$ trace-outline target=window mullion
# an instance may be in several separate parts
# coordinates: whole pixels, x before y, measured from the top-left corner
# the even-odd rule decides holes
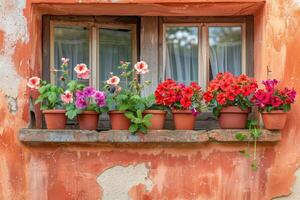
[[[209,57],[208,38],[208,28],[206,24],[202,24],[200,28],[201,28],[201,34],[199,38],[200,42],[200,46],[201,48],[199,54],[200,55],[199,58],[201,58],[200,66],[199,71],[199,80],[200,85],[205,89],[209,80],[209,63],[208,59]]]
[[[91,78],[90,82],[91,86],[95,87],[95,88],[99,89],[99,84],[97,84],[97,80],[99,80],[99,60],[97,55],[98,55],[99,50],[97,45],[99,40],[98,28],[96,26],[92,26],[91,31],[91,38],[90,42],[91,52],[90,56],[91,54],[90,60],[91,58],[91,69],[92,73],[91,74]]]

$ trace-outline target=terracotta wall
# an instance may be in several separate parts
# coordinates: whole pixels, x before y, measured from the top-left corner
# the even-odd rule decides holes
[[[300,171],[296,171],[300,163],[300,139],[299,124],[300,104],[298,99],[289,116],[288,124],[282,133],[282,141],[275,145],[260,145],[259,150],[260,167],[256,173],[251,171],[249,161],[237,153],[244,146],[228,144],[210,144],[190,146],[153,146],[137,147],[123,146],[119,147],[99,146],[39,146],[35,147],[22,145],[17,138],[18,130],[29,125],[29,92],[26,87],[26,79],[33,75],[41,75],[41,17],[42,13],[63,14],[100,14],[104,11],[122,15],[138,13],[142,15],[160,15],[163,8],[166,15],[229,15],[253,14],[255,18],[255,73],[258,80],[276,77],[284,83],[300,92],[300,58],[299,54],[300,50],[300,0],[226,0],[71,0],[1,0],[0,5],[0,72],[2,79],[0,83],[0,200],[18,199],[37,200],[48,199],[52,200],[69,199],[90,200],[97,199],[110,200],[141,199],[145,200],[156,199],[183,199],[190,200],[207,199],[220,200],[263,199],[267,200],[272,198],[296,200],[300,198]]]

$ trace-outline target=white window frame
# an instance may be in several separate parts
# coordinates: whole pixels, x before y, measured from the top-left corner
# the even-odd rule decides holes
[[[198,66],[198,83],[204,88],[206,88],[209,82],[209,27],[241,27],[242,41],[242,74],[246,74],[247,69],[246,68],[246,62],[247,64],[246,57],[246,23],[163,23],[163,41],[162,54],[163,52],[162,60],[163,64],[162,71],[162,79],[164,80],[166,77],[166,40],[166,31],[167,27],[198,27],[198,55],[199,59]]]
[[[99,83],[101,70],[99,54],[99,37],[101,37],[99,34],[99,29],[101,28],[122,29],[126,29],[131,30],[132,46],[132,63],[137,62],[137,33],[136,24],[121,24],[110,22],[101,23],[97,22],[75,22],[56,20],[51,20],[50,23],[50,68],[54,67],[54,39],[55,41],[54,34],[54,29],[56,25],[77,26],[87,27],[89,31],[89,64],[88,66],[91,70],[91,76],[89,80],[89,85],[97,89],[101,89]],[[50,77],[50,81],[53,85],[55,83],[56,77],[55,78],[56,73],[51,71]],[[70,66],[70,69],[73,69],[74,66]]]

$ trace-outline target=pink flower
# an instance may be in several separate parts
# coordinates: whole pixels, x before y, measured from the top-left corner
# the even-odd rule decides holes
[[[145,74],[149,72],[147,63],[143,61],[139,61],[141,62],[137,62],[134,66],[134,67],[138,74]]]
[[[66,104],[72,103],[73,101],[73,93],[72,93],[69,91],[65,91],[64,94],[61,95],[61,100]]]
[[[88,70],[87,66],[85,64],[81,63],[82,64],[77,64],[74,69],[75,70],[77,74],[83,74],[87,72]]]
[[[90,75],[90,70],[89,69],[84,73],[77,73],[77,78],[85,79],[89,79]]]
[[[32,77],[28,80],[27,85],[29,88],[35,89],[39,89],[41,80],[39,77],[33,76],[35,77]]]
[[[119,83],[120,82],[120,78],[116,76],[112,76],[111,78],[106,81],[107,84],[117,86]]]
[[[271,103],[273,107],[278,107],[283,104],[283,102],[279,97],[275,96],[271,98]]]

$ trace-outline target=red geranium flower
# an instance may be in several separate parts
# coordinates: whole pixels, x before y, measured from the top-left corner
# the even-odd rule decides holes
[[[180,100],[180,104],[181,104],[183,108],[189,108],[191,106],[191,102],[190,98],[186,97],[184,97]]]

